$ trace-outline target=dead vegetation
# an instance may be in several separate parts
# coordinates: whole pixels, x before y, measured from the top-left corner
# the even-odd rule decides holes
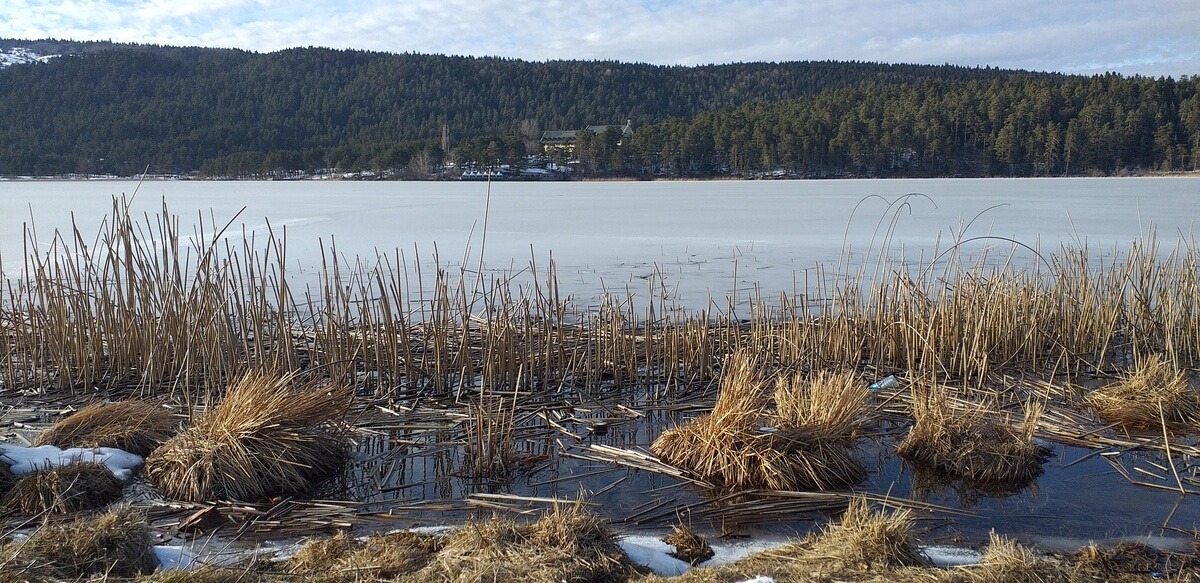
[[[64,419],[60,420],[37,436],[34,445],[53,445],[64,449],[71,448],[112,447],[146,457],[157,447],[177,433],[179,424],[170,411],[158,403],[136,399],[129,399],[114,402],[90,404]]]
[[[705,482],[722,489],[825,490],[842,488],[858,483],[866,476],[866,471],[853,453],[853,442],[856,428],[864,411],[866,392],[848,388],[849,377],[842,375],[819,375],[810,381],[797,377],[779,379],[774,395],[768,393],[763,371],[755,358],[744,352],[733,355],[724,369],[717,400],[712,412],[684,425],[665,431],[651,444],[651,451],[664,462],[687,470]]]
[[[1200,394],[1189,386],[1186,375],[1175,367],[1169,360],[1157,353],[1146,358],[1133,370],[1123,375],[1119,382],[1095,390],[1086,397],[1085,402],[1105,421],[1117,423],[1129,429],[1142,430],[1161,427],[1165,425],[1176,427],[1183,425],[1193,426],[1200,422]]]
[[[897,446],[897,454],[950,480],[965,480],[972,486],[1003,489],[1024,487],[1042,474],[1042,463],[1049,453],[1032,440],[1042,411],[1042,404],[1026,403],[1024,418],[1018,427],[1006,420],[985,403],[952,400],[946,387],[932,386],[921,395],[914,395],[913,412],[915,421],[904,441]]]
[[[486,521],[469,523],[449,536],[428,536],[405,532],[371,536],[364,541],[358,541],[343,533],[330,538],[311,541],[288,563],[288,571],[308,579],[343,581],[397,580],[412,583],[500,581],[524,581],[540,583],[568,581],[620,582],[634,579],[641,572],[627,558],[615,542],[615,537],[602,520],[577,506],[558,507],[531,523],[518,523],[499,516]]]
[[[131,577],[152,572],[158,565],[152,548],[153,540],[144,516],[139,512],[128,507],[119,507],[101,515],[73,521],[66,524],[44,524],[27,540],[9,543],[0,550],[0,570],[28,574],[28,576],[67,580],[97,576],[110,577]]]
[[[404,575],[414,573],[428,564],[445,543],[444,537],[422,535],[409,532],[400,532],[369,536],[363,541],[356,540],[343,531],[332,537],[309,541],[288,563],[287,570],[291,573],[307,577],[317,577],[333,581],[363,581],[392,580]]]
[[[675,550],[672,556],[693,565],[699,564],[713,557],[716,554],[705,538],[694,531],[690,526],[680,524],[673,527],[671,533],[662,539],[665,543],[673,546]]]
[[[74,463],[47,469],[36,470],[20,477],[2,498],[3,506],[31,515],[46,513],[64,514],[99,508],[121,499],[123,485],[104,464],[89,463]]]
[[[0,500],[4,496],[16,481],[17,477],[12,472],[8,464],[0,461]]]
[[[221,402],[210,411],[201,415],[191,427],[162,445],[146,460],[145,475],[168,497],[189,501],[232,500],[255,501],[277,496],[305,493],[342,466],[347,456],[346,445],[336,424],[345,416],[352,395],[349,388],[304,379],[295,375],[255,372],[244,375],[232,383]]]

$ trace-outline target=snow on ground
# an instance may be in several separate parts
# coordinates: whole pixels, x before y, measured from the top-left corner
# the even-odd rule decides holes
[[[953,567],[978,564],[982,558],[982,553],[976,550],[962,547],[940,546],[935,546],[920,547],[921,552],[937,567]]]
[[[27,49],[18,47],[14,47],[4,50],[0,50],[0,69],[13,65],[27,64],[38,62],[43,62],[58,55],[42,56],[32,52]]]
[[[0,460],[9,465],[13,474],[19,476],[41,469],[47,469],[80,462],[93,462],[105,464],[118,480],[128,481],[132,478],[133,472],[145,462],[142,457],[120,449],[103,447],[97,448],[71,448],[64,450],[51,445],[27,447],[5,444],[0,444]]]

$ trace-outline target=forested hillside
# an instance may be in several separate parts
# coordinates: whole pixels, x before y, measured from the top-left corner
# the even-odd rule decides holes
[[[214,175],[254,175],[283,170],[388,170],[444,161],[518,162],[535,149],[540,130],[632,122],[637,131],[618,148],[611,136],[580,136],[580,173],[639,175],[700,175],[785,169],[812,174],[1068,174],[1195,166],[1200,155],[1196,82],[1105,77],[1089,78],[976,68],[836,62],[755,63],[692,67],[576,61],[530,62],[508,59],[395,54],[308,48],[264,54],[234,50],[80,43],[2,41],[66,55],[46,62],[11,66],[0,73],[0,175],[50,175],[72,173],[136,174],[149,165],[154,172],[181,173],[198,170]],[[449,134],[450,151],[443,151],[443,129]]]

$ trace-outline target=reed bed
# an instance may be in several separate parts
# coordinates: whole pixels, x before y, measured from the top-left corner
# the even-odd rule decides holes
[[[717,401],[712,412],[662,434],[651,444],[651,451],[666,463],[685,469],[702,481],[723,489],[820,490],[838,489],[856,484],[866,476],[866,472],[852,450],[855,429],[864,409],[866,389],[853,390],[851,378],[845,375],[820,375],[811,381],[780,377],[774,396],[769,392],[759,360],[745,352],[738,352],[726,365]]]
[[[327,245],[316,283],[293,291],[286,239],[273,233],[240,237],[219,222],[182,236],[178,217],[163,212],[136,220],[125,201],[117,198],[103,227],[93,238],[76,229],[54,236],[47,250],[27,251],[21,276],[0,282],[0,378],[8,390],[76,390],[84,387],[136,387],[147,394],[173,394],[189,403],[218,396],[237,371],[316,369],[342,383],[361,380],[379,397],[395,398],[421,391],[445,397],[467,388],[553,391],[565,385],[582,387],[693,386],[713,378],[718,365],[736,350],[749,349],[766,359],[814,369],[862,366],[963,378],[982,385],[990,374],[1008,369],[1075,374],[1115,370],[1130,355],[1163,354],[1178,369],[1200,363],[1200,248],[1187,240],[1164,252],[1153,238],[1138,242],[1105,263],[1087,249],[1064,247],[1052,254],[1039,254],[1029,268],[1017,263],[1011,256],[966,266],[958,253],[961,241],[935,253],[935,260],[917,265],[896,265],[875,273],[830,273],[819,267],[801,290],[776,297],[755,295],[747,317],[734,317],[732,309],[677,310],[661,282],[647,284],[656,301],[614,293],[587,310],[559,296],[554,263],[541,268],[532,262],[524,280],[514,274],[485,278],[441,269],[420,273],[424,257],[397,251],[372,257],[347,259]],[[43,249],[30,228],[29,249]]]
[[[45,513],[66,514],[103,507],[122,498],[123,485],[105,465],[97,463],[74,463],[53,468],[37,470],[20,477],[1,499],[4,506],[31,515],[39,515]]]
[[[63,449],[72,448],[110,447],[120,449],[144,457],[177,433],[179,424],[171,411],[158,403],[136,399],[130,399],[109,403],[94,403],[57,422],[37,436],[33,445],[53,445]]]
[[[146,460],[145,474],[167,497],[196,502],[219,500],[259,501],[273,497],[305,493],[338,470],[346,460],[347,450],[339,425],[348,409],[352,395],[349,388],[305,379],[293,374],[251,372],[244,375],[230,386],[224,397],[212,410],[201,415],[190,428],[163,444]]]

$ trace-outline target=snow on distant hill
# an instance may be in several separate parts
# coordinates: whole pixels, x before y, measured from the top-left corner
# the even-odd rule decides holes
[[[42,56],[22,47],[11,47],[13,48],[0,49],[0,70],[12,65],[25,64],[37,62],[44,62],[59,55]]]

